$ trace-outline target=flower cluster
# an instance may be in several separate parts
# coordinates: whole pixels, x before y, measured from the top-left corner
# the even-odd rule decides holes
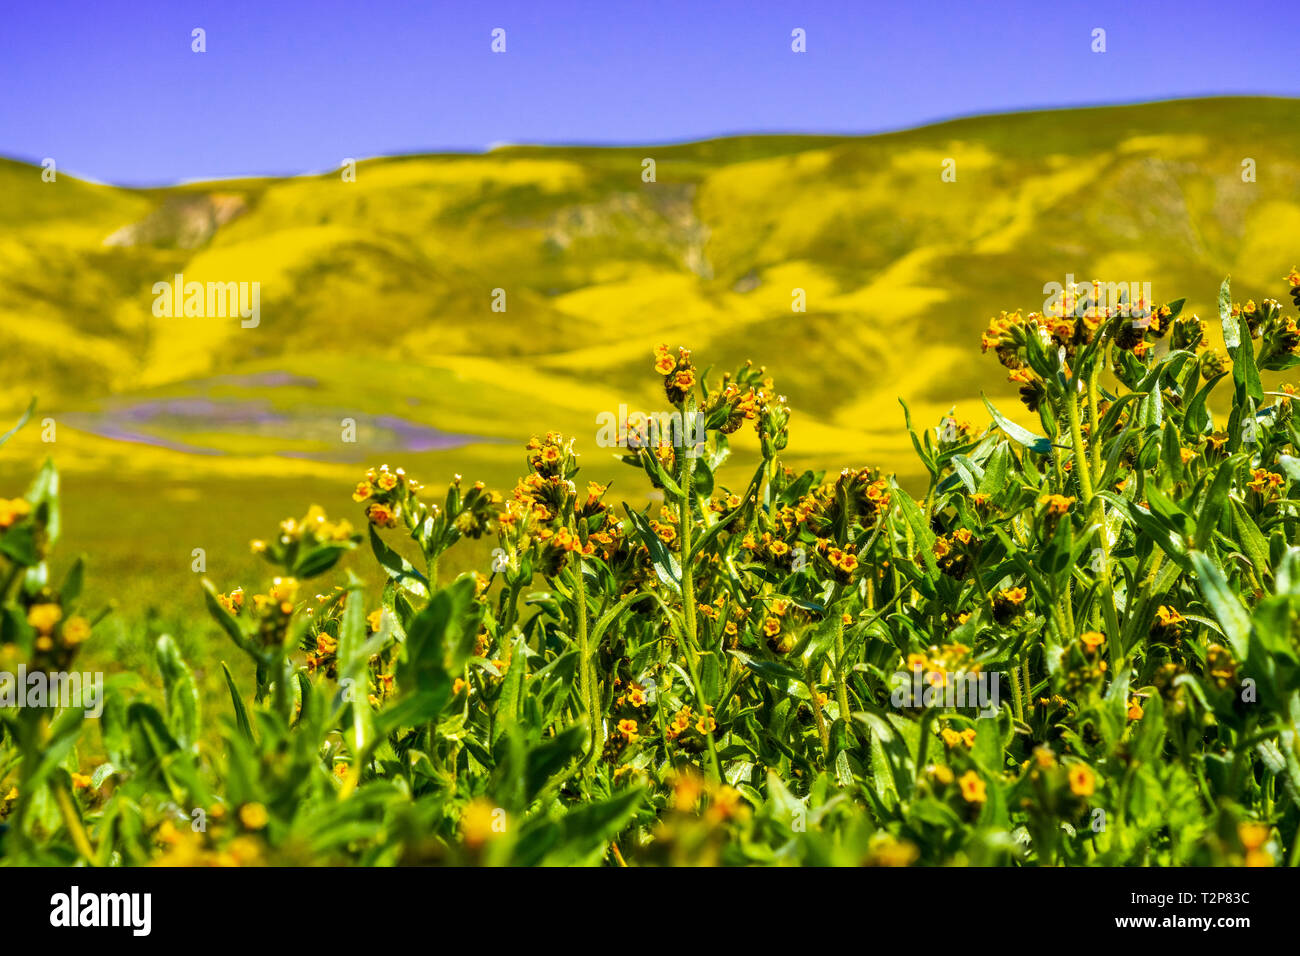
[[[654,351],[654,370],[662,376],[665,393],[669,404],[675,407],[682,405],[688,395],[693,392],[697,381],[697,371],[690,361],[690,352],[684,348],[680,348],[674,357],[666,345],[660,345]]]

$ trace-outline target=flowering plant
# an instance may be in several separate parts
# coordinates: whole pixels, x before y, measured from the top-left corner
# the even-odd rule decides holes
[[[657,504],[614,502],[610,486],[581,479],[577,442],[555,433],[528,442],[524,475],[506,495],[455,478],[438,501],[402,470],[369,470],[353,492],[365,534],[315,508],[254,547],[275,569],[263,593],[208,588],[208,611],[258,675],[251,694],[223,667],[231,711],[204,730],[196,679],[171,638],[158,640],[162,705],[110,686],[98,728],[103,760],[87,764],[83,714],[46,707],[0,710],[0,857],[46,863],[420,863],[1251,864],[1300,862],[1300,642],[1300,445],[1289,387],[1266,392],[1260,374],[1300,365],[1300,332],[1278,302],[1232,304],[1226,280],[1219,301],[1226,354],[1208,349],[1205,324],[1177,302],[1099,304],[1072,288],[1051,314],[1000,314],[982,340],[1008,370],[1041,431],[1021,426],[988,402],[991,423],[981,429],[950,417],[923,431],[904,418],[928,481],[919,499],[875,468],[796,472],[782,463],[792,412],[764,369],[749,365],[712,380],[685,350],[656,349],[652,362],[679,422],[702,416],[703,428],[630,444],[621,460],[644,476]],[[49,465],[23,497],[0,500],[1,662],[45,672],[66,670],[96,623],[79,612],[81,565],[52,587],[45,560],[59,533],[57,478]],[[356,576],[311,598],[306,585],[367,540],[386,583],[372,603]],[[751,477],[733,488],[722,483],[732,435],[751,426],[759,448]],[[490,566],[441,581],[440,558],[466,539],[494,546]],[[981,679],[1010,698],[951,706],[948,690]],[[1226,418],[1215,419],[1213,390],[1230,381]],[[894,693],[915,675],[922,692]]]

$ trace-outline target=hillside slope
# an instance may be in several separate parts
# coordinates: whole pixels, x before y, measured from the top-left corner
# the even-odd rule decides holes
[[[871,137],[756,136],[634,149],[510,147],[479,155],[410,156],[362,162],[352,183],[337,175],[129,190],[60,178],[43,184],[39,168],[0,160],[0,406],[16,409],[32,394],[69,429],[64,467],[177,469],[201,453],[208,472],[248,474],[344,464],[387,451],[492,459],[539,429],[563,427],[591,447],[598,412],[660,406],[647,356],[658,342],[691,345],[706,364],[731,365],[748,357],[772,367],[796,412],[794,449],[827,467],[865,461],[910,470],[897,396],[928,422],[952,406],[976,419],[981,388],[1015,405],[996,363],[978,361],[973,348],[988,317],[1003,308],[1041,308],[1044,283],[1074,277],[1151,283],[1157,300],[1188,295],[1190,309],[1209,316],[1217,277],[1231,272],[1238,297],[1279,295],[1278,279],[1300,256],[1300,103],[1280,99],[1230,98],[981,117]],[[154,317],[152,285],[178,273],[188,281],[259,282],[261,319],[256,329],[228,319]],[[364,436],[354,448],[339,443],[339,421],[355,418]],[[790,311],[795,288],[806,291],[807,313]],[[1241,181],[1246,156],[1257,163],[1258,182]],[[641,181],[645,156],[656,161],[656,183]],[[493,289],[506,290],[506,312],[492,311]],[[956,160],[956,182],[941,181],[942,163]]]

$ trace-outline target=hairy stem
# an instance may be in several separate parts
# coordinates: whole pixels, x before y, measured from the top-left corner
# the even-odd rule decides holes
[[[60,780],[51,780],[50,787],[65,825],[75,847],[91,866],[95,866],[95,853],[83,826],[78,812],[68,791]]]
[[[1090,523],[1097,526],[1095,542],[1100,554],[1100,568],[1098,574],[1098,599],[1113,667],[1117,668],[1122,658],[1119,635],[1120,631],[1111,582],[1109,547],[1105,526],[1103,500],[1095,494],[1087,448],[1082,435],[1078,394],[1074,387],[1066,386],[1066,404],[1074,455],[1073,468],[1079,485],[1082,501]],[[1089,378],[1088,388],[1090,408],[1095,408],[1096,374]],[[1094,446],[1098,442],[1094,434]]]
[[[1021,683],[1018,670],[1013,662],[1010,667],[1010,674],[1012,682],[1014,712],[1017,721],[1024,723],[1024,714]]]
[[[594,659],[589,641],[588,628],[587,598],[581,554],[576,552],[574,564],[576,582],[575,587],[575,599],[578,629],[580,690],[582,705],[591,728],[591,753],[594,758],[603,746],[603,723],[596,694],[593,670]]]
[[[810,662],[805,669],[805,684],[810,694],[810,702],[824,754],[829,755],[829,734],[822,711],[820,697],[816,687],[816,677],[813,666]]]
[[[696,606],[691,550],[694,488],[693,484],[695,457],[702,449],[684,445],[681,472],[682,499],[679,510],[679,525],[681,580],[684,620],[687,639],[690,646],[687,659],[690,666],[690,675],[695,687],[701,720],[708,720],[709,712],[705,709],[704,692],[698,676],[698,669],[691,660],[699,653]],[[712,772],[715,782],[722,781],[713,732],[706,730],[705,734]],[[693,411],[693,400],[689,395],[679,407],[683,422],[689,422]]]

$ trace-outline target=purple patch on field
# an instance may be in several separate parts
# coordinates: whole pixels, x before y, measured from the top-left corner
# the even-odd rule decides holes
[[[377,428],[390,432],[401,441],[400,449],[415,452],[443,450],[471,443],[477,439],[473,436],[468,436],[442,432],[436,429],[392,416],[376,416],[368,420]]]
[[[66,416],[65,421],[72,427],[108,439],[146,445],[173,451],[208,456],[218,456],[227,454],[219,449],[206,448],[172,440],[143,432],[128,430],[108,424],[97,427],[77,422],[73,416]]]
[[[62,419],[71,427],[105,438],[198,455],[238,455],[240,435],[261,438],[260,447],[266,448],[266,439],[283,441],[284,447],[268,452],[280,457],[327,461],[359,459],[373,453],[444,451],[487,440],[479,436],[453,433],[391,415],[366,416],[349,410],[312,408],[299,410],[277,410],[266,400],[219,401],[198,396],[137,400],[109,400],[101,411],[67,413]],[[196,433],[222,433],[231,439],[228,450],[205,447],[184,441],[186,435]],[[359,441],[355,444],[341,442],[341,421],[355,418]]]

